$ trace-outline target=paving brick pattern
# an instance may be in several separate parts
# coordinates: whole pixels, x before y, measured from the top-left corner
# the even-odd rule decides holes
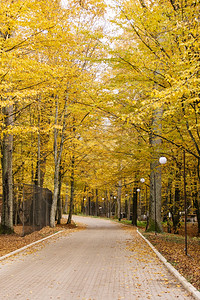
[[[109,221],[92,218],[76,217],[77,220],[88,225],[86,230],[75,232],[67,236],[62,236],[51,239],[42,246],[36,246],[1,262],[0,265],[0,300],[8,299],[31,300],[48,300],[52,299],[73,300],[118,300],[122,299],[129,300],[139,299],[143,300],[150,299],[154,300],[157,299],[193,299],[174,277],[170,274],[166,268],[158,259],[149,247],[137,233],[132,233],[125,230],[119,225]]]

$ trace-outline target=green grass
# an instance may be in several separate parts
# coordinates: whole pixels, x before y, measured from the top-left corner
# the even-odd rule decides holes
[[[172,242],[178,244],[184,244],[184,236],[176,235],[176,234],[161,232],[163,233],[159,233],[159,238],[161,238],[161,239],[166,241],[167,242]],[[149,233],[148,232],[144,232],[143,235],[148,238]],[[191,239],[191,238],[188,237],[188,239],[192,240]]]
[[[148,222],[144,221],[137,221],[137,226],[140,227],[146,228],[146,223]]]
[[[120,220],[122,221],[118,221],[118,219],[114,219],[114,220],[119,222],[120,223],[127,225],[132,225],[132,220],[122,219]],[[145,228],[146,226],[146,221],[137,221],[137,227],[141,227]]]
[[[121,221],[118,221],[118,219],[114,219],[114,220],[119,222],[120,223],[127,225],[131,225],[132,223],[132,221],[131,220],[121,219]]]

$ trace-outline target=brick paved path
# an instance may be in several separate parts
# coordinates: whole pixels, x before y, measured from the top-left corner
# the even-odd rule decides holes
[[[60,299],[69,300],[74,299],[81,300],[85,299],[89,300],[116,300],[123,299],[127,300],[138,299],[180,299],[192,299],[171,274],[166,269],[142,239],[136,232],[122,229],[120,225],[113,223],[109,221],[92,218],[76,217],[79,221],[88,225],[88,229],[72,233],[67,236],[63,236],[51,239],[44,246],[40,246],[38,250],[34,252],[34,248],[27,250],[29,252],[19,254],[0,263],[0,300],[8,299],[39,300]]]

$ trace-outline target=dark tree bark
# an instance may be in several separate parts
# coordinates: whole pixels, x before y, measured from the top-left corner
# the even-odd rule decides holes
[[[196,196],[194,200],[194,204],[196,211],[198,226],[198,233],[200,236],[200,201],[199,203],[200,195],[200,190],[197,190],[196,192]],[[197,169],[197,173],[199,184],[200,182],[200,159],[198,159]],[[197,183],[196,186],[197,188]]]
[[[198,226],[198,235],[200,235],[200,205],[198,201],[197,196],[194,200],[194,206],[196,211]]]
[[[12,164],[13,142],[13,135],[11,134],[4,133],[3,138],[1,142],[1,151],[2,159],[1,157],[2,171],[2,177],[3,193],[2,216],[1,221],[2,231],[5,233],[9,233],[13,231],[13,183]],[[6,107],[2,110],[5,116],[5,128],[12,127],[13,123],[13,105]]]
[[[128,197],[128,201],[127,214],[127,219],[130,220],[131,220],[131,193]]]
[[[68,217],[67,224],[71,224],[72,217],[73,211],[74,195],[74,172],[75,158],[73,154],[71,162],[71,170],[70,187],[70,197],[69,212]]]
[[[121,196],[122,184],[122,180],[120,179],[118,183],[118,188],[117,203],[117,213],[118,219],[120,222],[121,218]]]
[[[95,192],[95,201],[96,199],[95,204],[95,216],[98,216],[99,214],[99,209],[98,196],[98,189],[96,189]]]
[[[133,190],[133,204],[132,209],[133,207],[132,216],[132,224],[133,226],[137,226],[137,192],[135,187]]]
[[[92,196],[88,195],[88,214],[90,217],[91,213],[91,197]]]
[[[179,215],[180,207],[180,191],[179,187],[175,187],[175,194],[174,203],[171,213],[172,213],[172,217],[173,225],[174,234],[178,234],[179,233],[178,230],[180,223],[180,213]]]
[[[59,188],[58,195],[57,210],[57,224],[60,224],[61,223],[62,215],[62,202],[61,195],[62,179],[62,169],[61,167],[59,174]]]
[[[193,204],[195,209],[196,217],[197,215],[198,231],[198,235],[200,235],[200,204],[199,199],[200,191],[198,191],[197,182],[195,182],[194,187],[193,200]]]

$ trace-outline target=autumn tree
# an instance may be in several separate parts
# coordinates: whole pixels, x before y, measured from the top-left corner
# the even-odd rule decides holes
[[[23,110],[23,108],[37,96],[38,91],[37,87],[43,83],[48,78],[45,76],[41,76],[44,70],[41,63],[35,58],[36,46],[40,40],[44,40],[45,36],[44,31],[55,26],[55,9],[59,10],[59,3],[56,1],[51,1],[48,14],[45,12],[46,2],[41,1],[39,2],[26,1],[26,4],[22,1],[3,1],[0,9],[1,21],[0,25],[1,61],[1,117],[2,137],[1,141],[2,159],[3,202],[2,221],[2,225],[5,230],[13,230],[13,224],[12,218],[13,212],[13,195],[12,191],[13,187],[12,170],[13,140],[13,133],[17,134],[20,130],[19,126],[16,127],[14,123],[14,106],[19,110]]]
[[[194,157],[198,163],[199,158],[198,139],[198,115],[196,111],[198,104],[196,90],[198,78],[198,63],[199,57],[196,50],[198,46],[198,20],[199,6],[192,2],[181,3],[168,1],[162,2],[150,3],[143,1],[116,2],[114,6],[116,10],[115,20],[111,20],[117,28],[115,36],[111,35],[112,47],[109,53],[113,56],[111,60],[115,77],[114,83],[118,83],[117,89],[127,93],[126,99],[121,97],[121,101],[127,108],[126,117],[135,129],[142,133],[145,132],[151,137],[151,141],[158,141],[149,145],[149,152],[152,153],[152,161],[158,161],[158,157],[163,154],[170,155],[169,151],[166,147],[176,147],[180,149],[184,149]],[[152,189],[151,198],[151,224],[155,227],[155,213],[154,204],[156,199],[156,205],[160,216],[161,205],[161,197],[157,194],[154,200],[154,183],[156,183],[156,191],[160,190],[161,185],[158,181],[159,176],[152,174],[159,174],[159,167],[152,163],[152,168],[151,185]],[[135,110],[130,103],[130,93],[132,89],[132,97],[135,101]],[[156,221],[158,222],[157,227],[161,229],[160,223],[161,219],[160,217]],[[194,120],[195,126],[190,126],[190,120]],[[134,99],[135,93],[138,93],[138,97]],[[162,120],[162,131],[160,130]]]

